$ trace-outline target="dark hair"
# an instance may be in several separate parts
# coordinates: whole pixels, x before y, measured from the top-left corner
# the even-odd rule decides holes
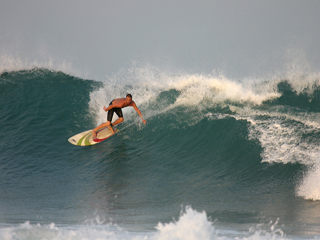
[[[132,95],[131,94],[127,94],[126,97],[130,97],[132,100]]]

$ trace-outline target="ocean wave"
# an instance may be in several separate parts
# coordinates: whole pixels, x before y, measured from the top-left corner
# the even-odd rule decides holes
[[[320,125],[319,118],[319,102],[320,96],[317,79],[313,79],[314,85],[310,93],[309,83],[304,86],[309,90],[297,92],[287,80],[247,82],[228,79],[221,75],[212,75],[168,74],[156,69],[131,69],[102,82],[83,79],[74,76],[44,68],[35,68],[28,70],[3,72],[0,77],[2,109],[0,108],[1,139],[2,153],[7,161],[15,158],[16,164],[2,175],[9,175],[15,169],[22,169],[21,176],[31,175],[49,166],[51,161],[71,155],[73,150],[66,140],[71,136],[94,127],[106,120],[106,113],[101,108],[114,98],[121,97],[130,92],[148,123],[146,126],[141,125],[138,115],[130,108],[124,108],[125,123],[120,128],[119,139],[114,141],[114,151],[127,152],[123,142],[144,142],[143,147],[134,144],[134,154],[140,156],[133,160],[137,166],[143,165],[142,170],[132,167],[133,175],[148,176],[154,174],[153,179],[165,179],[163,185],[167,185],[170,180],[177,183],[170,194],[183,201],[189,193],[188,186],[192,186],[201,193],[202,189],[197,187],[200,181],[206,182],[206,187],[219,185],[232,186],[234,182],[252,182],[265,183],[276,172],[269,171],[265,178],[260,179],[258,173],[265,163],[277,164],[277,171],[281,170],[284,164],[298,164],[309,167],[315,165],[318,161]],[[307,184],[317,180],[317,171],[311,170],[304,174],[302,183],[297,183],[296,195],[309,199],[318,200],[316,184]],[[103,157],[97,154],[92,158],[102,158],[109,154],[102,143],[97,148],[104,152]],[[282,177],[287,184],[291,182],[291,173],[285,173]],[[259,187],[251,183],[251,191],[258,191]],[[154,170],[159,168],[169,169],[161,172]],[[302,168],[296,168],[294,174],[298,174]],[[47,156],[48,160],[44,162],[41,156]],[[58,150],[52,150],[51,145],[57,146]],[[181,187],[180,182],[190,184]],[[123,157],[112,155],[111,159]],[[27,167],[35,164],[37,168]],[[224,184],[221,179],[228,179]],[[186,194],[176,195],[182,191]],[[217,187],[216,191],[223,191]],[[29,170],[23,173],[24,168]],[[194,177],[191,182],[190,176]]]

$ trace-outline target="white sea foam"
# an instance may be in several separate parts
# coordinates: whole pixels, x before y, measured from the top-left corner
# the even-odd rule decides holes
[[[0,227],[0,239],[5,240],[72,240],[120,240],[120,239],[133,240],[190,240],[233,239],[287,239],[282,230],[277,226],[277,222],[271,222],[267,224],[260,224],[253,226],[248,225],[246,230],[228,229],[217,229],[212,221],[209,220],[205,211],[199,212],[188,206],[181,214],[179,220],[168,223],[160,223],[156,226],[154,231],[144,232],[128,231],[114,224],[83,225],[65,226],[58,226],[53,223],[46,225],[25,223],[18,226],[4,226]]]
[[[234,117],[239,120],[244,120],[250,123],[248,139],[255,139],[259,141],[263,150],[261,154],[262,162],[274,163],[274,162],[287,164],[288,163],[294,163],[298,162],[308,166],[308,170],[304,175],[296,190],[296,195],[308,200],[320,200],[320,165],[319,161],[320,151],[320,144],[318,139],[314,137],[320,132],[320,117],[319,113],[309,113],[289,111],[283,113],[283,109],[276,108],[266,111],[258,110],[247,107],[243,108],[233,106],[229,108],[236,114],[232,115],[227,114],[226,116]],[[209,114],[208,118],[213,118]]]
[[[277,92],[272,89],[268,89],[271,91],[266,91],[261,92],[261,89],[257,88],[253,85],[246,83],[246,84],[233,80],[228,79],[222,75],[216,76],[206,75],[187,75],[178,78],[170,85],[174,88],[182,92],[175,104],[182,105],[196,105],[203,101],[213,104],[222,103],[228,101],[228,102],[247,103],[256,105],[260,105],[263,101],[270,100],[276,98],[280,96]]]
[[[310,166],[308,170],[304,176],[301,182],[298,186],[296,191],[298,196],[302,197],[308,200],[312,200],[317,201],[315,200],[320,200],[320,164],[319,162],[320,155],[319,153],[317,158],[318,162],[311,166]]]
[[[312,113],[288,111],[284,111],[281,107],[265,110],[254,109],[249,107],[240,107],[229,105],[229,109],[235,114],[221,114],[209,113],[205,115],[209,119],[222,119],[228,117],[232,117],[238,120],[244,120],[249,123],[248,130],[248,139],[253,140],[258,140],[263,150],[261,154],[262,162],[275,163],[296,163],[298,162],[305,165],[314,165],[319,159],[320,144],[318,139],[314,137],[320,132],[320,113]]]
[[[168,223],[162,224],[164,223],[159,223],[156,228],[159,231],[156,235],[156,239],[160,240],[173,239],[182,239],[189,240],[198,239],[207,240],[214,239],[216,235],[215,230],[213,224],[209,221],[205,212],[198,212],[190,208],[186,208],[186,212],[181,215],[179,221],[175,221]]]
[[[320,115],[317,113],[299,113],[283,112],[282,108],[267,109],[268,111],[253,109],[248,107],[242,108],[233,106],[229,108],[237,114],[233,115],[227,115],[239,119],[245,120],[250,123],[248,139],[257,139],[260,143],[263,150],[261,154],[262,162],[266,162],[293,163],[298,162],[307,165],[314,164],[317,160],[317,154],[320,149],[319,142],[312,138],[313,135],[320,131]]]

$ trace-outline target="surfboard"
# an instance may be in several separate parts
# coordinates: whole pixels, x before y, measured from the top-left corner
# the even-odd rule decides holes
[[[92,132],[92,130],[85,131],[81,133],[75,135],[69,138],[68,140],[71,144],[79,146],[87,146],[94,145],[105,140],[114,135],[107,127],[104,128],[100,129],[97,132],[97,138],[95,139],[93,139]],[[119,129],[115,129],[115,134],[118,130]]]

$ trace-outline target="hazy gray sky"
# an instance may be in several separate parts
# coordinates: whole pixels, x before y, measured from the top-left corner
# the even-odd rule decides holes
[[[99,78],[131,67],[133,62],[148,63],[160,68],[171,68],[192,73],[207,73],[216,69],[224,71],[234,77],[241,77],[267,73],[283,68],[285,64],[294,61],[306,61],[314,69],[319,70],[320,52],[320,0],[242,0],[216,0],[206,1],[172,0],[168,1],[138,0],[95,1],[67,0],[63,1],[21,0],[0,0],[0,57],[6,56],[18,58],[24,61],[45,61],[52,59],[57,62],[67,61],[81,71],[88,72],[90,76]]]

